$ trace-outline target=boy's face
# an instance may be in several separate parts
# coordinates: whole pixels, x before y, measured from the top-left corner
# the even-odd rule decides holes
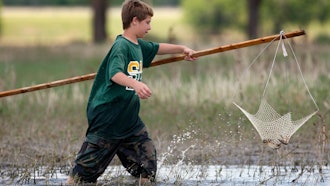
[[[147,18],[141,21],[139,21],[135,18],[134,17],[135,21],[135,25],[136,35],[138,38],[142,38],[147,34],[150,29],[151,31],[151,16],[147,16]]]

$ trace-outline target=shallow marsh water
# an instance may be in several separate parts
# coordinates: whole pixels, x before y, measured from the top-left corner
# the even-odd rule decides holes
[[[330,168],[328,164],[328,150],[330,147],[325,143],[323,147],[315,137],[307,138],[303,138],[298,135],[293,139],[291,143],[275,151],[264,145],[255,143],[260,141],[259,139],[249,140],[243,140],[248,138],[247,133],[241,133],[239,143],[233,143],[238,139],[229,137],[233,135],[224,135],[223,140],[211,140],[205,143],[205,136],[200,138],[197,136],[204,134],[199,131],[194,129],[188,128],[172,136],[172,140],[161,148],[159,146],[158,169],[156,178],[158,186],[173,185],[255,185],[319,185],[321,186],[330,185]],[[57,166],[54,163],[49,166],[37,166],[32,163],[27,166],[17,165],[13,167],[4,163],[0,172],[0,185],[24,185],[28,186],[37,185],[65,185],[70,166]],[[136,179],[132,178],[124,168],[115,161],[108,167],[106,171],[98,180],[98,185],[139,185]]]
[[[250,166],[240,165],[236,166],[210,165],[178,165],[169,165],[160,167],[157,174],[157,183],[153,185],[163,186],[168,185],[318,185],[323,186],[330,184],[330,169],[328,166],[316,167],[288,167],[280,166],[276,167],[266,166]],[[19,182],[19,185],[65,185],[67,174],[59,170],[49,173],[43,167],[39,170],[31,173],[31,178],[28,180],[19,180],[1,179],[0,184],[9,185],[15,185]],[[138,185],[137,180],[132,178],[125,170],[122,166],[110,166],[98,181],[98,185]]]

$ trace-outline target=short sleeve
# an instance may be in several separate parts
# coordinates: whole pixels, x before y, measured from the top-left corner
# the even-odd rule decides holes
[[[120,48],[114,45],[111,50],[113,50],[110,52],[110,56],[108,59],[108,65],[109,65],[107,69],[108,69],[108,73],[106,73],[110,76],[108,78],[110,79],[116,74],[119,72],[125,72],[125,61],[127,61],[125,56],[127,56],[127,54],[125,54],[126,50],[118,49]]]
[[[139,44],[141,48],[143,56],[143,66],[145,67],[149,67],[157,53],[159,48],[159,43],[147,41],[145,41],[141,39],[139,39]]]

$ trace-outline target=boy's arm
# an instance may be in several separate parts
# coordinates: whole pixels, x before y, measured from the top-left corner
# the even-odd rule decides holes
[[[145,84],[127,76],[127,75],[122,72],[117,72],[111,79],[112,81],[120,85],[133,88],[137,94],[141,99],[146,99],[150,97],[152,93],[150,89]]]
[[[179,45],[164,43],[159,43],[159,48],[157,53],[158,55],[169,54],[182,54],[186,55],[185,61],[186,60],[187,60],[191,61],[197,59],[191,56],[195,53],[195,51],[183,45]]]

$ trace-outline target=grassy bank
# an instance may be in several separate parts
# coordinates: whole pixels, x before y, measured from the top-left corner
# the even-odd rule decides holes
[[[247,66],[246,60],[252,58],[248,55],[256,48],[205,57],[194,63],[182,62],[156,67],[145,70],[144,79],[153,91],[153,96],[148,100],[142,102],[141,116],[148,126],[161,152],[167,150],[161,147],[168,145],[164,141],[170,142],[172,136],[190,128],[198,131],[197,138],[212,146],[216,140],[228,148],[233,144],[238,146],[255,144],[255,150],[263,148],[258,135],[243,115],[232,105],[233,97],[239,90],[235,88],[237,78]],[[2,98],[0,107],[1,121],[1,134],[2,156],[6,162],[18,161],[19,157],[24,159],[28,156],[52,155],[70,157],[77,151],[82,140],[87,126],[85,115],[85,109],[92,81],[88,81],[79,83],[10,97]],[[327,50],[321,47],[309,49],[313,56],[313,62],[302,59],[301,63],[304,74],[311,91],[317,101],[324,124],[328,127],[329,115],[329,78],[328,71],[329,67]],[[51,48],[43,48],[42,54],[52,59],[57,59],[56,68],[52,68],[54,62],[50,62],[44,65],[52,67],[42,69],[43,73],[39,75],[39,70],[30,70],[31,80],[36,78],[36,83],[41,83],[76,74],[91,72],[96,69],[99,56],[90,55],[90,62],[76,64],[72,61],[79,61],[81,56],[61,55],[62,51]],[[6,69],[1,75],[1,90],[7,90],[25,85],[31,82],[29,78],[24,76],[28,71],[28,65],[36,65],[31,61],[25,64],[27,68],[20,67],[20,62],[0,64]],[[314,133],[321,127],[320,118],[316,117],[300,129],[292,142],[302,148],[310,145],[310,139],[317,144],[320,133]],[[242,91],[245,97],[250,98],[255,97],[256,92],[249,87],[258,87],[260,82],[250,81]],[[303,114],[306,110],[313,110],[313,105],[307,105],[311,109],[306,109],[305,101],[310,98],[306,94],[304,99],[295,103]],[[256,106],[260,102],[256,99],[246,99],[245,103]],[[83,46],[91,50],[96,50],[91,46]],[[301,49],[300,56],[304,54],[304,49],[297,46]],[[246,53],[246,55],[239,57],[238,53]],[[19,148],[22,153],[17,153],[15,148]],[[220,154],[224,148],[219,147]],[[16,152],[17,158],[11,154]],[[22,70],[19,74],[15,69]],[[241,151],[236,146],[235,150]],[[74,48],[82,46],[70,46]],[[64,60],[68,63],[60,63]],[[295,92],[295,88],[289,91]]]

